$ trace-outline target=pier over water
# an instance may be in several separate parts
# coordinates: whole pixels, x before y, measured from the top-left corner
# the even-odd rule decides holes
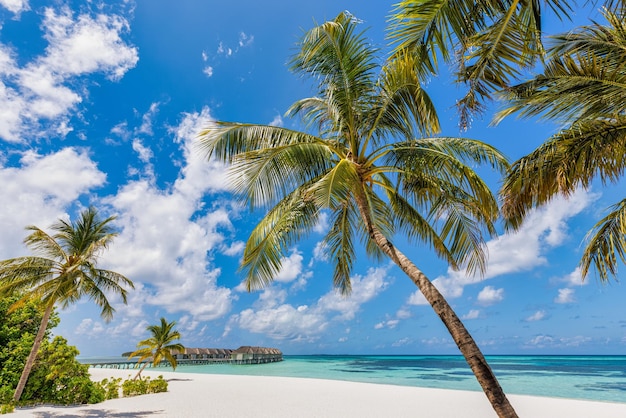
[[[186,348],[182,353],[175,350],[171,353],[176,357],[177,366],[189,365],[222,364],[232,364],[241,365],[260,364],[278,362],[283,360],[283,355],[281,351],[275,348],[258,347],[248,346],[242,346],[235,350],[229,349],[203,348]],[[123,369],[132,369],[140,366],[136,359],[128,358],[131,352],[121,354],[127,359],[112,359],[86,360],[82,363],[87,364],[91,367]],[[155,366],[158,367],[172,367],[168,360],[164,360]],[[150,359],[148,359],[148,367],[154,367]]]

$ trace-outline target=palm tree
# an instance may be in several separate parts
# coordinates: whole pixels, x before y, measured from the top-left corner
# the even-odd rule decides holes
[[[185,349],[183,344],[173,342],[182,338],[179,332],[172,329],[177,325],[175,321],[168,323],[165,318],[160,318],[160,325],[151,325],[146,328],[152,335],[151,337],[141,341],[137,345],[138,349],[129,355],[129,358],[139,357],[138,364],[150,358],[152,363],[155,368],[161,361],[165,360],[169,361],[175,371],[177,364],[176,358],[171,352],[175,350],[182,353]],[[145,362],[135,377],[135,379],[139,378],[142,372],[150,362]]]
[[[571,12],[576,5],[574,1],[553,0],[533,1],[510,0],[504,1],[476,0],[403,0],[396,5],[390,21],[390,36],[397,44],[398,50],[412,49],[420,58],[420,65],[426,78],[438,71],[438,62],[442,60],[455,67],[457,82],[464,83],[468,89],[466,95],[457,102],[461,119],[461,127],[466,128],[473,114],[484,110],[486,102],[492,99],[494,91],[505,88],[522,75],[524,69],[532,67],[545,53],[542,38],[542,19],[546,14],[546,9],[560,19],[569,19]],[[609,7],[623,0],[606,0]]]
[[[291,59],[292,71],[313,77],[318,83],[318,96],[297,101],[287,115],[301,115],[308,126],[318,128],[317,134],[271,126],[216,122],[200,133],[200,146],[209,156],[231,164],[231,183],[251,209],[266,209],[267,213],[253,230],[247,242],[242,262],[248,290],[268,285],[279,271],[289,246],[312,230],[324,211],[330,214],[331,226],[323,242],[335,264],[333,283],[344,295],[351,290],[350,276],[356,259],[355,240],[360,240],[369,255],[377,259],[387,256],[416,284],[445,324],[498,413],[502,416],[516,416],[498,382],[473,339],[445,299],[429,280],[390,240],[398,233],[403,233],[410,241],[423,241],[454,268],[468,267],[469,272],[483,272],[486,266],[483,233],[495,234],[493,222],[499,215],[496,199],[470,165],[485,163],[501,171],[508,167],[505,158],[493,148],[478,141],[461,138],[428,137],[440,129],[436,112],[427,94],[422,90],[415,70],[417,62],[414,54],[398,54],[383,67],[379,67],[376,52],[362,32],[357,32],[357,20],[346,12],[307,32],[299,45],[301,51]],[[395,136],[403,140],[393,143]]]
[[[626,55],[626,31],[625,14],[605,10],[606,25],[594,23],[563,35],[554,37],[544,73],[527,82],[514,87],[504,97],[510,100],[510,106],[500,113],[498,120],[514,112],[526,117],[537,116],[559,122],[564,127],[534,151],[514,163],[502,188],[503,212],[509,228],[518,229],[530,208],[544,204],[557,195],[569,195],[580,187],[587,188],[597,176],[604,184],[618,182],[626,168]],[[592,266],[603,282],[617,274],[617,262],[625,260],[626,236],[626,198],[612,206],[609,214],[595,225],[588,235],[589,239],[580,263],[583,280]]]
[[[115,310],[108,301],[105,292],[111,292],[119,294],[125,304],[127,292],[123,286],[134,288],[132,281],[117,272],[96,268],[98,258],[116,235],[109,224],[116,218],[110,217],[101,221],[95,208],[90,207],[82,212],[75,224],[60,219],[50,227],[55,232],[51,235],[35,226],[27,226],[27,230],[32,231],[24,240],[25,244],[40,255],[14,258],[0,262],[0,296],[20,295],[19,300],[14,305],[14,309],[30,299],[40,299],[45,309],[41,323],[14,395],[14,402],[19,401],[43,339],[54,306],[58,304],[65,308],[86,296],[102,308],[101,315],[107,321],[111,319]]]

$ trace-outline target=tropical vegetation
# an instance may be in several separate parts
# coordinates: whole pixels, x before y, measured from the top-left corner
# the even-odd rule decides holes
[[[58,324],[58,317],[53,310],[45,334],[45,338],[39,350],[39,356],[34,365],[19,404],[47,403],[64,405],[101,402],[104,398],[104,391],[89,379],[88,366],[79,363],[75,358],[79,353],[75,347],[69,346],[64,338],[57,336],[52,340],[49,339],[50,330]],[[19,299],[19,295],[0,299],[0,405],[10,406],[14,404],[13,398],[14,392],[41,321],[45,307],[40,301],[34,300],[27,301],[17,308],[10,309]],[[11,409],[5,406],[6,411]]]
[[[231,166],[230,181],[240,197],[252,210],[259,209],[266,213],[253,230],[246,244],[242,263],[248,291],[268,285],[279,271],[289,248],[317,225],[324,213],[329,215],[330,227],[323,241],[329,258],[335,262],[333,283],[340,292],[349,295],[356,256],[356,241],[360,241],[369,256],[379,260],[388,257],[416,284],[443,322],[499,415],[513,417],[515,413],[478,346],[444,297],[418,267],[392,243],[392,239],[401,236],[413,243],[426,243],[454,269],[466,268],[470,273],[482,273],[486,267],[484,237],[495,233],[494,223],[499,214],[496,198],[474,170],[473,166],[486,165],[501,172],[508,168],[506,160],[495,148],[476,140],[436,136],[440,129],[437,113],[429,97],[421,86],[419,56],[409,51],[400,51],[384,64],[354,17],[346,12],[306,32],[298,46],[300,51],[291,59],[291,68],[296,74],[311,77],[317,84],[317,96],[298,100],[288,111],[288,116],[301,116],[306,128],[300,131],[282,127],[217,121],[200,134],[200,145],[208,157],[223,161]]]
[[[553,37],[544,71],[533,79],[508,89],[504,95],[510,105],[497,116],[501,118],[516,112],[525,117],[538,117],[558,122],[562,128],[534,151],[515,162],[507,176],[501,192],[503,200],[503,214],[509,228],[518,229],[529,209],[546,203],[556,195],[572,195],[579,187],[588,188],[598,176],[603,184],[619,182],[626,167],[626,25],[624,12],[604,10],[605,24],[595,23],[577,28],[565,34]],[[610,213],[598,222],[588,234],[588,240],[580,263],[582,278],[586,277],[592,268],[603,282],[616,275],[619,261],[625,262],[626,236],[626,199],[622,199],[610,208]]]
[[[467,94],[458,101],[462,127],[468,127],[472,114],[483,111],[487,102],[494,98],[504,99],[504,109],[496,116],[495,123],[514,113],[526,117],[534,117],[559,122],[559,132],[547,139],[543,145],[514,163],[501,191],[506,227],[512,231],[519,228],[530,209],[545,204],[557,195],[569,196],[578,188],[588,188],[597,177],[604,184],[618,182],[624,170],[624,152],[626,105],[624,58],[626,3],[622,0],[609,0],[591,3],[601,6],[602,16],[588,25],[573,28],[566,33],[545,38],[542,22],[548,14],[567,21],[571,20],[577,2],[549,0],[542,2],[471,2],[463,0],[404,0],[396,6],[390,23],[390,36],[396,42],[397,54],[409,49],[418,57],[423,81],[437,72],[439,58],[456,67],[457,81],[467,86]],[[580,267],[583,280],[593,269],[603,283],[616,276],[618,264],[626,261],[624,250],[626,243],[626,199],[609,207],[609,213],[589,231]],[[543,72],[533,77],[527,76],[538,63],[544,64]],[[520,83],[525,77],[533,79]]]
[[[98,258],[109,245],[116,235],[110,224],[115,218],[111,217],[101,220],[96,209],[91,207],[82,211],[77,221],[71,222],[60,219],[49,228],[54,232],[50,234],[35,226],[27,226],[27,230],[32,231],[23,242],[38,255],[21,257],[0,261],[0,297],[20,296],[10,309],[16,309],[31,300],[39,300],[43,304],[44,310],[38,331],[35,337],[14,394],[14,402],[19,401],[36,359],[55,305],[65,308],[85,297],[92,300],[102,309],[101,314],[105,320],[110,320],[115,310],[108,301],[106,292],[112,292],[120,295],[123,302],[126,303],[127,291],[125,287],[134,288],[132,281],[120,274],[112,271],[97,268]]]
[[[141,341],[137,345],[138,349],[130,354],[128,358],[138,357],[138,363],[145,362],[135,377],[135,380],[139,378],[142,372],[150,362],[156,367],[161,361],[165,360],[169,362],[174,370],[177,365],[176,356],[171,352],[176,351],[181,352],[185,349],[183,345],[175,342],[181,338],[180,333],[175,329],[176,321],[169,322],[162,317],[159,325],[150,325],[145,329],[151,333],[150,337]]]

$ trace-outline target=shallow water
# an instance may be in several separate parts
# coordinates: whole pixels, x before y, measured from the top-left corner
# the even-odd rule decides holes
[[[334,356],[285,356],[285,362],[257,365],[231,365],[227,364],[205,365],[185,365],[177,368],[177,372],[194,373],[304,377],[411,386],[480,391],[481,389],[462,356]],[[619,402],[626,403],[626,356],[486,356],[488,361],[506,393]],[[82,358],[82,362],[91,363],[96,359]],[[157,370],[171,371],[171,368],[164,367]]]

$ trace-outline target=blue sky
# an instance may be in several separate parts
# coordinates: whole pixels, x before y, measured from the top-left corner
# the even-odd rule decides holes
[[[56,331],[78,347],[83,356],[114,355],[130,350],[146,335],[145,327],[164,317],[178,322],[184,345],[206,347],[273,346],[288,354],[343,353],[446,354],[458,352],[440,321],[409,279],[388,262],[376,264],[361,254],[353,275],[353,294],[346,300],[332,290],[332,263],[317,248],[327,225],[322,221],[314,233],[292,249],[273,285],[260,292],[245,293],[237,269],[245,239],[260,215],[236,204],[225,183],[225,166],[203,159],[194,147],[197,131],[215,119],[298,127],[298,122],[282,116],[292,102],[313,94],[307,82],[290,73],[286,64],[302,31],[347,9],[362,21],[374,43],[386,54],[385,25],[393,2],[333,1],[300,2],[247,0],[234,2],[185,0],[55,1],[0,0],[0,259],[30,254],[22,244],[27,224],[46,228],[58,218],[73,216],[89,203],[117,217],[118,237],[100,264],[128,276],[137,285],[125,307],[113,296],[117,312],[111,323],[103,322],[95,305],[86,300],[60,312],[62,322]],[[603,285],[592,277],[582,284],[577,268],[586,231],[603,215],[605,208],[625,194],[623,185],[603,187],[599,184],[566,200],[558,199],[533,213],[519,232],[489,240],[490,266],[484,279],[453,272],[427,248],[396,240],[397,245],[438,285],[486,354],[623,354],[626,348],[625,289],[619,282]],[[513,160],[529,152],[558,128],[554,125],[511,119],[491,128],[489,112],[462,135],[490,142]],[[438,107],[445,135],[459,135],[454,103],[463,91],[451,84],[452,76],[442,73],[426,86]],[[496,190],[499,184],[495,173],[483,173]],[[577,18],[583,21],[594,12],[579,10]],[[562,27],[548,19],[548,31]]]

